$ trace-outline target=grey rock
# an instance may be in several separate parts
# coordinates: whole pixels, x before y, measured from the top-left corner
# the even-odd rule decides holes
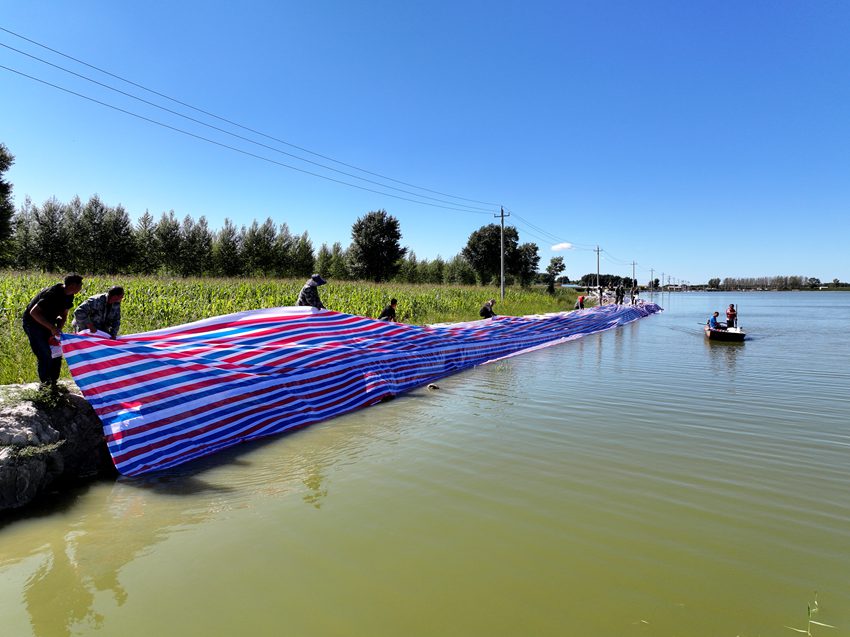
[[[64,393],[51,405],[38,404],[26,399],[26,390],[33,386],[4,386],[0,398],[0,511],[21,507],[49,491],[55,491],[98,476],[116,475],[105,443],[101,422],[90,405],[78,393]]]

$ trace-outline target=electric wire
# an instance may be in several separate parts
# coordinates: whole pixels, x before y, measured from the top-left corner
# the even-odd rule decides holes
[[[337,179],[265,157],[182,129],[107,103],[6,66],[0,65],[2,69],[139,119],[211,144],[305,174],[350,187],[418,204],[444,209],[477,214],[492,214],[491,210],[443,200],[398,188],[330,167],[234,133],[126,92],[0,42],[1,46],[105,88],[198,124],[303,162],[384,188],[390,189],[417,197],[451,205],[440,205],[387,193]],[[283,140],[202,109],[91,64],[43,44],[4,27],[0,26],[0,30],[49,51],[121,81],[185,107],[236,127],[306,153],[366,174],[423,191],[451,198],[495,207],[499,204],[454,195],[420,186],[361,168]],[[545,243],[549,241],[570,243],[573,249],[585,251],[595,250],[591,245],[567,241],[506,208],[524,227],[527,234]],[[632,265],[607,251],[602,250],[608,260],[619,265]],[[640,271],[658,270],[641,266]]]
[[[198,124],[261,147],[327,170],[382,187],[418,197],[469,209],[471,211],[491,212],[491,210],[475,206],[469,206],[421,194],[379,182],[334,168],[254,140],[176,111],[108,85],[86,76],[0,42],[1,46],[102,87],[143,103]]]
[[[285,145],[346,167],[396,183],[446,197],[495,207],[500,204],[458,196],[424,187],[400,180],[344,162],[275,137],[215,114],[172,97],[72,56],[22,35],[4,27],[0,26],[0,30],[42,48],[104,74],[185,107],[231,125]]]
[[[380,191],[334,178],[288,164],[229,145],[133,112],[96,99],[6,66],[0,64],[0,68],[56,89],[139,119],[211,144],[271,163],[286,168],[333,182],[362,190],[422,205],[474,214],[483,214],[490,215],[490,212],[480,212],[449,206],[417,200]]]

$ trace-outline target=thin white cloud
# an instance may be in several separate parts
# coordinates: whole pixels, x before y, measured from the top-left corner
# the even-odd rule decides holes
[[[553,245],[550,249],[555,252],[573,249],[573,244],[567,242],[564,242]]]

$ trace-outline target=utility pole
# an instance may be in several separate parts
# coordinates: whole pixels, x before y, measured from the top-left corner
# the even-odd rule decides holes
[[[500,207],[500,215],[494,215],[494,217],[500,217],[501,221],[500,247],[501,267],[501,276],[500,280],[501,286],[501,300],[504,301],[505,293],[505,258],[504,235],[504,220],[506,216],[510,216],[510,213],[506,214],[503,207]]]
[[[598,301],[600,306],[602,305],[602,298],[600,284],[600,254],[601,250],[597,244],[595,251],[597,255],[597,272],[596,281],[597,293],[599,297]]]
[[[661,290],[662,295],[664,291],[664,274],[662,271],[660,281],[661,287],[660,292]],[[663,300],[663,296],[662,297],[662,302]]]

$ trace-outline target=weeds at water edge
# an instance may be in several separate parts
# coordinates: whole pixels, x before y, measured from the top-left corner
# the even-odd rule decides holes
[[[814,601],[813,604],[807,604],[807,625],[805,629],[801,629],[788,626],[784,626],[793,631],[812,637],[812,626],[819,626],[827,628],[835,628],[834,626],[824,623],[816,621],[812,617],[819,612],[819,607],[817,599],[817,592],[815,591]]]

